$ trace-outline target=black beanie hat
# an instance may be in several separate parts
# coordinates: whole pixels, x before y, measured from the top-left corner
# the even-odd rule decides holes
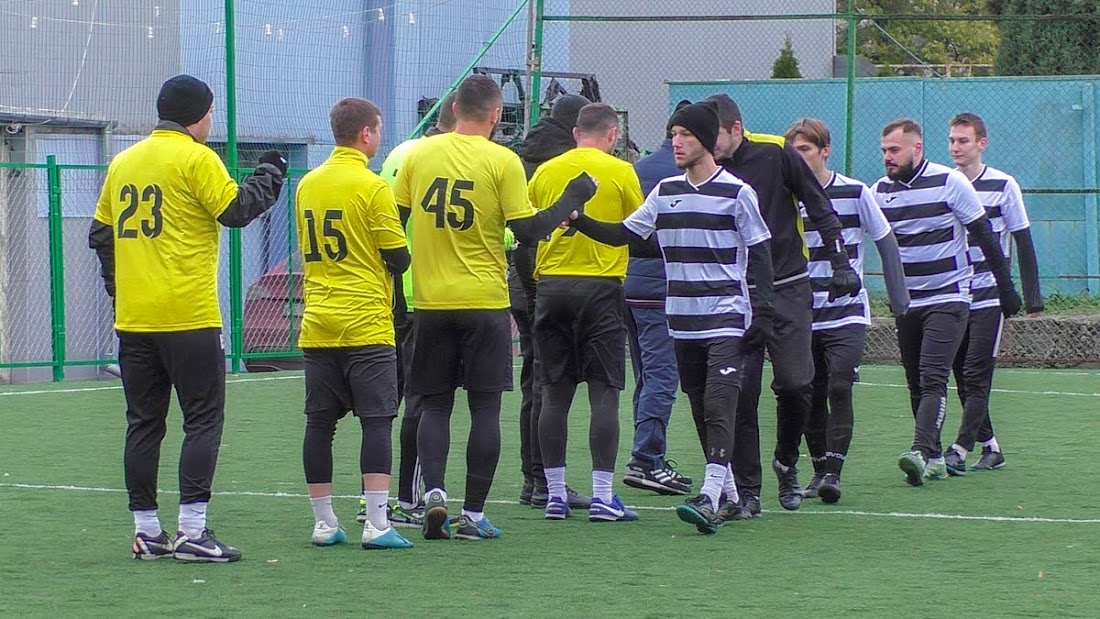
[[[709,152],[713,153],[716,146],[719,127],[719,121],[717,113],[713,106],[702,103],[695,103],[682,107],[676,111],[668,122],[667,128],[668,132],[675,126],[680,126],[692,133]]]
[[[557,98],[552,105],[551,113],[551,117],[561,122],[570,128],[576,127],[579,111],[586,105],[592,103],[586,97],[579,95],[566,94]]]
[[[162,85],[157,100],[157,107],[158,115],[161,120],[174,122],[185,127],[195,123],[202,119],[210,111],[213,101],[213,93],[206,83],[194,77],[185,74],[176,76],[168,80]]]

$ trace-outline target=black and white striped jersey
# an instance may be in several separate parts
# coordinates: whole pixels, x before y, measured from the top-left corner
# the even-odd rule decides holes
[[[923,159],[910,182],[893,181],[885,176],[874,184],[872,191],[897,239],[907,287],[911,298],[910,308],[952,302],[970,303],[969,287],[972,270],[967,257],[968,244],[965,226],[979,219],[985,212],[972,185],[962,172]]]
[[[984,166],[982,172],[971,182],[989,219],[1007,262],[1011,265],[1011,233],[1029,228],[1030,224],[1025,208],[1020,187],[1012,176],[989,166]],[[999,307],[1000,303],[995,278],[980,247],[968,236],[969,249],[968,256],[974,273],[971,279],[971,309]]]
[[[704,183],[694,187],[685,174],[661,180],[647,198],[644,204],[622,223],[627,229],[645,239],[655,232],[663,253],[667,278],[666,311],[670,334],[676,339],[703,339],[715,337],[740,337],[751,322],[751,310],[746,279],[747,248],[770,238],[770,233],[760,213],[755,190],[736,176],[721,168]]]
[[[824,189],[842,225],[841,233],[850,264],[862,279],[864,272],[864,257],[866,250],[866,237],[878,242],[890,233],[890,226],[867,186],[862,182],[834,172],[831,179]],[[847,296],[828,302],[828,285],[833,273],[829,258],[832,248],[826,248],[820,235],[807,215],[804,207],[800,205],[809,257],[808,269],[813,291],[813,330],[825,330],[853,324],[870,325],[870,315],[867,293],[864,288],[855,296]]]

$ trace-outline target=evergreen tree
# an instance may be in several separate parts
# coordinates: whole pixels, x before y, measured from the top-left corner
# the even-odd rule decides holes
[[[773,65],[771,79],[795,79],[802,78],[797,59],[795,56],[790,36],[788,35],[778,57]]]
[[[997,75],[1075,75],[1100,73],[1100,14],[1100,0],[989,0],[989,8],[994,14],[1008,16],[1026,14],[1061,16],[1089,15],[1090,19],[1074,19],[1062,21],[1006,21],[1001,23],[1001,45],[995,61]]]

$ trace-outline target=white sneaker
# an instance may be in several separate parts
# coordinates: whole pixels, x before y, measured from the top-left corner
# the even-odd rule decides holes
[[[328,546],[346,543],[348,539],[345,531],[338,526],[334,527],[330,527],[323,521],[318,521],[316,524],[312,534],[312,543],[317,546]]]
[[[364,549],[390,549],[411,548],[414,544],[399,534],[393,526],[382,529],[376,529],[369,520],[364,523],[364,528],[362,538],[362,545]]]

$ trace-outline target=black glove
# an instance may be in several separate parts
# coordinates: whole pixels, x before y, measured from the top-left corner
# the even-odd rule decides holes
[[[858,275],[847,263],[845,266],[839,269],[834,268],[829,284],[828,301],[831,302],[841,297],[858,294],[862,287],[862,283]]]
[[[762,349],[774,334],[774,308],[769,307],[765,308],[756,308],[753,310],[752,321],[748,329],[745,330],[743,337],[743,347],[745,351],[754,351],[758,349]]]
[[[595,195],[597,188],[595,182],[586,172],[583,172],[569,181],[558,203],[565,204],[570,211],[576,211],[579,215],[584,213],[584,204]]]
[[[1002,312],[1005,318],[1009,318],[1018,314],[1022,307],[1022,302],[1021,298],[1013,286],[999,291],[999,295]]]
[[[263,153],[258,160],[260,164],[270,164],[276,167],[284,177],[286,175],[288,168],[288,162],[285,156],[277,150],[270,150]]]

